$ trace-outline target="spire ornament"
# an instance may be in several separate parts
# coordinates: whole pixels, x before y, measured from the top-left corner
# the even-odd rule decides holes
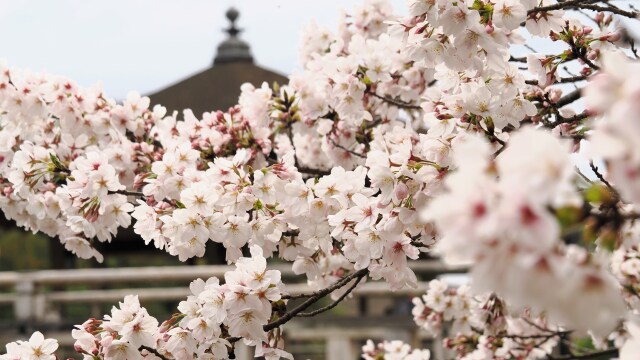
[[[240,15],[238,10],[232,7],[226,12],[226,16],[230,23],[228,28],[223,30],[229,35],[227,39],[221,43],[218,47],[216,56],[214,60],[214,65],[218,64],[236,62],[253,62],[253,57],[251,54],[250,48],[248,44],[242,40],[237,36],[243,31],[236,26],[236,22]]]

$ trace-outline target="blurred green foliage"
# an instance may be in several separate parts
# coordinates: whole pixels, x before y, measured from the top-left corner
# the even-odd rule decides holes
[[[0,271],[30,270],[45,269],[50,268],[49,244],[51,240],[47,237],[39,234],[34,234],[17,229],[2,229],[0,232]]]

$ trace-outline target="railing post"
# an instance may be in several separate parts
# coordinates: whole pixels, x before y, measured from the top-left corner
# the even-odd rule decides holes
[[[50,308],[52,304],[47,304],[46,296],[42,292],[40,287],[34,283],[33,297],[32,304],[33,320],[38,323],[45,322],[55,322],[57,312]]]
[[[241,341],[240,341],[235,344],[235,354],[236,360],[250,360],[254,358],[253,353],[254,355],[254,347],[250,347],[246,345]]]
[[[34,305],[33,307],[34,297],[35,285],[31,276],[25,274],[15,283],[16,297],[14,303],[14,311],[16,318],[22,329],[22,331],[27,331],[34,319]]]
[[[328,336],[326,340],[327,341],[326,348],[326,360],[332,360],[356,359],[354,349],[352,342],[352,339],[346,334],[337,331],[337,332]]]

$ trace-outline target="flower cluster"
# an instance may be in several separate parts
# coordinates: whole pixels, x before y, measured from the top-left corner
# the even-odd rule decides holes
[[[0,360],[20,360],[24,359],[37,360],[54,360],[57,358],[54,354],[58,347],[58,342],[54,339],[45,339],[42,333],[38,332],[34,332],[28,341],[20,341],[9,343],[6,346],[7,353],[3,355],[0,355]]]
[[[393,341],[385,341],[381,343],[375,344],[370,339],[362,348],[362,357],[366,360],[430,360],[430,350],[413,349],[407,344],[397,340]]]
[[[439,280],[432,280],[425,295],[413,299],[414,307],[412,311],[416,324],[433,335],[449,334],[444,340],[444,346],[456,354],[456,358],[467,359],[505,359],[509,358],[528,359],[537,359],[550,355],[564,333],[561,329],[550,325],[543,316],[535,316],[529,311],[519,311],[506,304],[504,300],[495,295],[483,294],[475,297],[471,296],[470,288],[466,285],[455,288],[449,288],[446,283]]]
[[[623,199],[629,203],[640,204],[640,148],[637,141],[639,134],[635,122],[640,109],[637,99],[640,94],[638,74],[640,63],[630,61],[623,53],[607,53],[603,62],[604,71],[597,74],[585,92],[585,100],[590,111],[600,115],[606,115],[606,121],[601,121],[596,124],[596,130],[591,138],[592,142],[592,150],[595,157],[600,158],[606,161],[608,178],[615,183],[616,187]]]
[[[584,248],[574,245],[566,245],[561,239],[561,224],[557,214],[562,209],[580,208],[581,199],[572,184],[575,171],[565,144],[546,131],[526,128],[513,135],[507,148],[491,162],[487,145],[483,140],[474,139],[458,146],[458,171],[445,179],[448,192],[431,201],[424,215],[433,220],[442,238],[436,245],[436,251],[446,258],[473,264],[471,273],[475,290],[496,292],[514,306],[530,306],[539,310],[547,310],[551,319],[581,330],[591,330],[601,334],[611,331],[625,311],[615,280],[608,272],[606,263],[598,253],[589,254]],[[551,293],[543,289],[558,289]],[[592,316],[583,317],[585,312]]]
[[[249,345],[258,345],[257,354],[278,352],[283,356],[287,356],[285,352],[277,348],[281,342],[277,336],[268,336],[264,328],[272,318],[272,308],[281,302],[281,290],[280,271],[266,270],[266,261],[258,247],[252,247],[252,257],[239,259],[236,265],[236,270],[225,273],[224,285],[215,276],[205,281],[200,279],[193,281],[190,286],[192,294],[178,305],[179,313],[159,326],[158,320],[148,314],[147,310],[140,306],[137,296],[127,296],[118,308],[114,307],[110,315],[105,316],[104,320],[90,319],[73,331],[76,351],[89,357],[98,356],[107,360],[143,359],[142,350],[151,355],[150,348],[166,359],[228,359],[231,343],[241,339]]]

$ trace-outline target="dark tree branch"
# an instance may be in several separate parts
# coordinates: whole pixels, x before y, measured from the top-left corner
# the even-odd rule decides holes
[[[637,18],[639,13],[636,11],[628,11],[618,8],[619,7],[607,6],[607,7],[595,4],[585,4],[580,6],[581,8],[595,11],[608,12],[623,16],[630,18]]]
[[[414,104],[408,103],[381,95],[378,94],[372,91],[367,91],[367,93],[379,99],[384,101],[397,107],[414,110],[421,110],[423,109],[419,106]]]
[[[532,9],[528,10],[528,15],[535,14],[541,12],[546,12],[568,8],[580,6],[589,3],[597,2],[600,0],[569,0],[567,1],[562,1],[552,5],[536,7]]]
[[[566,41],[569,46],[573,56],[578,59],[582,60],[589,67],[594,70],[598,70],[601,68],[596,65],[587,57],[586,53],[586,49],[577,45],[574,40],[573,35],[566,40]]]
[[[556,120],[552,125],[556,126],[561,124],[578,122],[589,117],[589,114],[586,112],[581,112],[583,113],[578,114],[568,117],[564,117],[558,113],[556,115]]]
[[[355,156],[362,158],[366,158],[366,155],[356,152],[345,147],[337,143],[332,137],[328,136],[327,135],[327,139],[336,147]]]
[[[633,212],[631,213],[621,214],[622,218],[625,219],[632,220],[636,220],[640,219],[640,213],[637,213]]]
[[[153,354],[163,360],[169,360],[165,357],[155,349],[152,348],[147,346],[142,345],[138,350],[141,351],[141,350],[145,350]]]
[[[620,198],[618,191],[605,179],[603,175],[599,170],[599,168],[593,163],[594,162],[590,160],[589,165],[591,169],[599,180],[604,184],[615,194],[618,199]]]
[[[349,283],[352,280],[356,278],[361,278],[365,276],[369,273],[369,269],[365,268],[352,273],[339,280],[332,285],[312,293],[307,300],[293,309],[285,313],[279,318],[263,326],[263,330],[267,332],[276,328],[286,323],[305,310],[310,306],[325,296],[342,287]],[[226,339],[231,343],[235,343],[241,339],[238,337],[231,337]],[[286,295],[281,298],[285,299],[300,298],[297,296],[295,297]]]
[[[119,194],[128,196],[145,197],[145,195],[141,192],[135,191],[121,190],[118,190],[114,191],[109,191],[109,194]]]
[[[491,131],[484,128],[479,124],[478,125],[478,126],[489,139],[492,142],[496,142],[504,147],[506,144],[506,142],[497,137],[493,129]]]
[[[574,102],[580,99],[581,95],[581,89],[577,89],[562,97],[558,102],[557,102],[553,104],[558,108],[560,108],[564,106]]]
[[[580,121],[589,117],[591,115],[586,111],[569,117],[565,117],[560,114],[560,107],[569,103],[575,101],[580,98],[580,89],[576,89],[576,90],[562,98],[558,102],[554,103],[551,101],[548,94],[544,94],[544,100],[549,104],[549,108],[553,113],[555,117],[555,121],[552,122],[547,119],[542,118],[542,122],[545,127],[552,129],[561,124],[571,124],[576,123]]]
[[[557,79],[556,78],[555,84],[560,83],[574,83],[574,82],[586,80],[588,78],[585,76],[579,75],[577,76],[565,77]],[[538,81],[536,80],[526,80],[525,83],[529,85],[538,85]]]
[[[614,6],[604,6],[596,4],[602,0],[569,0],[546,6],[536,7],[528,11],[529,16],[539,13],[565,9],[584,9],[596,11],[610,12],[612,13],[631,18],[635,18],[639,15],[637,11],[627,11]]]
[[[357,271],[343,278],[332,285],[319,291],[314,295],[307,299],[307,300],[290,311],[288,311],[280,318],[268,324],[263,327],[264,331],[269,331],[282,325],[289,321],[294,317],[325,296],[349,283],[353,278],[361,278],[367,275],[369,271],[365,268]]]
[[[325,176],[330,174],[330,171],[300,166],[301,167],[297,167],[297,170],[301,173],[311,175],[321,176]]]
[[[362,279],[366,274],[366,272],[356,277],[356,280],[353,285],[348,288],[340,297],[330,304],[326,306],[316,310],[310,312],[304,313],[299,313],[295,316],[302,317],[311,317],[327,311],[337,306],[341,302],[355,289]]]

